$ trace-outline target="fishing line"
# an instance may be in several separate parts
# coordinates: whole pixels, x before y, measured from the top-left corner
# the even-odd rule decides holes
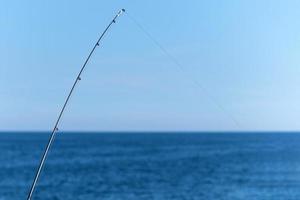
[[[226,110],[224,106],[217,101],[199,81],[188,74],[185,69],[175,57],[171,54],[167,50],[157,39],[150,34],[150,32],[145,29],[143,25],[137,21],[134,17],[127,12],[125,14],[140,30],[142,32],[162,51],[177,67],[180,71],[184,73],[188,79],[194,83],[194,85],[204,92],[205,95],[214,103],[216,107],[222,111],[235,125],[238,128],[242,127],[240,125],[240,124],[236,118],[230,113]]]

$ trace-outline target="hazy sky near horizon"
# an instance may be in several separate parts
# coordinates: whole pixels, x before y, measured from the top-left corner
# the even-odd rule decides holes
[[[51,130],[76,75],[95,41],[117,11],[122,7],[146,28],[184,67],[185,74],[124,15],[113,26],[91,59],[61,121],[60,130],[145,130],[149,131],[164,130],[300,130],[300,124],[300,55],[300,1],[266,0],[229,1],[225,0],[147,1],[120,0],[116,1],[43,1],[33,0],[29,1],[14,0],[0,2],[0,56],[0,130]],[[200,88],[195,85],[193,80],[197,80],[224,109],[220,109]],[[232,115],[241,124],[238,128],[228,115]]]

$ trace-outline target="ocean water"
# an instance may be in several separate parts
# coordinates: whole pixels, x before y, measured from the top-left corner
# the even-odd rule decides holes
[[[72,200],[76,199],[89,200],[95,199],[110,200],[232,200],[300,200],[300,133],[147,133],[59,133],[51,150],[34,195],[32,199],[55,200]],[[0,200],[9,200],[26,199],[37,166],[48,137],[47,133],[0,133]]]

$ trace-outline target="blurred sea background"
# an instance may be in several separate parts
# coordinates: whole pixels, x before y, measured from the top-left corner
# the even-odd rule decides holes
[[[101,133],[75,132],[59,132],[53,145],[34,194],[33,199],[54,200],[59,199],[68,200],[79,199],[90,200],[94,199],[113,200],[194,200],[198,199],[209,200],[282,200],[300,200],[300,133],[253,133],[249,132],[243,133],[203,133]],[[0,137],[0,200],[9,200],[26,199],[27,195],[44,148],[48,140],[49,134],[40,132],[27,133],[1,132]]]

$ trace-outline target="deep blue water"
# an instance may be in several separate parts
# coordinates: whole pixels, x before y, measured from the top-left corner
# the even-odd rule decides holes
[[[133,200],[153,199],[162,200],[194,200],[198,199],[209,200],[282,200],[300,200],[300,133],[171,133],[155,133],[150,134],[136,133],[109,133],[105,134],[85,133],[59,133],[49,155],[33,199],[53,200],[57,199],[68,200],[74,199]],[[48,134],[42,133],[0,133],[0,200],[6,200],[25,199],[34,175],[40,157],[48,138]]]

